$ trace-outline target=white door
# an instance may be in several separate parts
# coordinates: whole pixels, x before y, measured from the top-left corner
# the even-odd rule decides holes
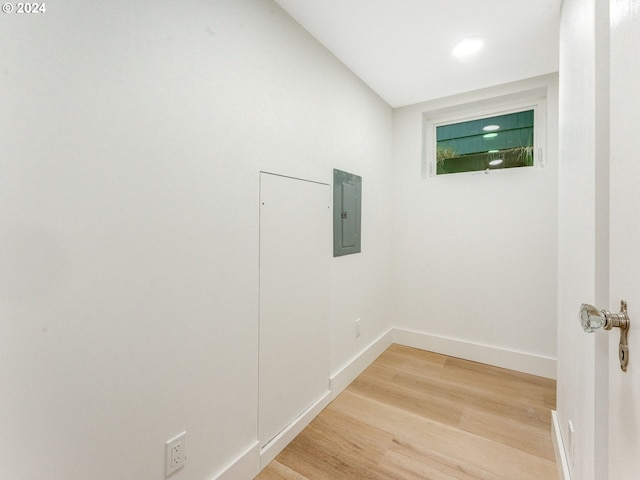
[[[634,480],[640,478],[640,156],[637,146],[637,136],[640,132],[640,57],[638,53],[640,42],[640,0],[611,0],[610,70],[611,104],[610,155],[610,297],[609,310],[617,312],[620,300],[627,300],[631,325],[629,332],[629,364],[626,372],[622,372],[617,358],[619,335],[618,328],[609,332],[609,480]]]
[[[328,320],[329,298],[329,270],[332,248],[330,200],[330,185],[265,173],[260,173],[260,268],[259,391],[259,441],[263,448],[301,414],[329,391],[329,333]]]

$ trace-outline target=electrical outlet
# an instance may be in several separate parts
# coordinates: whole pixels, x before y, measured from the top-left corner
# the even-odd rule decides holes
[[[186,461],[185,448],[185,440],[186,432],[183,432],[170,440],[167,441],[165,445],[166,451],[166,476],[168,477],[181,468],[184,467]]]
[[[356,338],[360,337],[361,333],[361,319],[359,318],[355,320],[355,338]]]

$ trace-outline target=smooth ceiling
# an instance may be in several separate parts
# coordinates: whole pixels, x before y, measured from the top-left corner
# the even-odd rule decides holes
[[[279,5],[387,102],[393,107],[398,107],[558,71],[559,20],[561,0],[288,0],[275,0]],[[481,36],[484,40],[484,47],[476,56],[464,62],[452,57],[451,52],[458,41],[471,36]]]

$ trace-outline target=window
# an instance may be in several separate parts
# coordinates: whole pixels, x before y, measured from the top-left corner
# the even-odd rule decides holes
[[[534,154],[534,109],[457,123],[436,126],[436,171],[437,175],[464,172],[518,167],[533,166]]]
[[[515,95],[493,100],[489,99],[468,104],[459,104],[423,112],[424,127],[423,148],[423,178],[446,175],[455,173],[503,171],[517,167],[543,167],[546,129],[546,99],[540,96],[540,91],[536,90],[519,98]]]

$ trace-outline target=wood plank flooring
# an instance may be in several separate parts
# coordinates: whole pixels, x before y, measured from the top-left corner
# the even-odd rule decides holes
[[[425,480],[558,480],[551,435],[551,409],[555,409],[555,381],[397,345],[392,345],[343,392],[257,476],[255,480]]]

